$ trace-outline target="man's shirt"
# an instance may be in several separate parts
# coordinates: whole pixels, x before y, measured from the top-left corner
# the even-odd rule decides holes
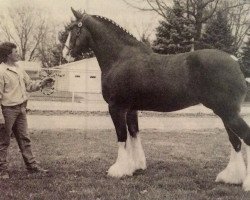
[[[1,105],[6,106],[12,106],[20,104],[28,100],[28,96],[27,92],[37,91],[40,87],[39,88],[40,81],[32,81],[26,72],[21,68],[18,65],[14,66],[10,66],[4,63],[0,63],[0,99]]]

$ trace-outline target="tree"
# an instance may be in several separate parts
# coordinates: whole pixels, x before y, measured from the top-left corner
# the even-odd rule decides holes
[[[232,33],[235,38],[234,44],[237,48],[238,50],[241,47],[246,36],[250,29],[250,19],[249,15],[250,9],[250,2],[246,3],[248,2],[245,0],[230,0],[224,2],[224,10],[227,14]]]
[[[150,36],[145,33],[141,33],[143,34],[140,36],[140,41],[147,45],[149,47],[151,47],[151,43],[149,37]]]
[[[3,16],[3,20],[1,20],[0,25],[3,32],[6,40],[13,42],[18,45],[21,60],[32,60],[32,56],[38,45],[43,34],[43,27],[45,23],[45,19],[40,18],[40,12],[32,7],[28,6],[23,6],[19,7],[13,7],[9,9],[7,15]]]
[[[217,8],[219,0],[174,0],[177,2],[185,9],[186,17],[191,20],[191,21],[195,28],[194,41],[199,41],[201,34],[202,30],[202,26],[206,21],[212,17]],[[171,6],[171,1],[161,0],[146,0],[148,7],[141,7],[140,4],[135,5],[135,0],[124,0],[125,2],[131,6],[143,11],[152,11],[157,13],[165,19],[169,18],[168,17],[168,12],[171,11],[170,4]],[[143,0],[141,0],[142,4]]]
[[[56,39],[56,35],[55,26],[49,17],[49,13],[34,6],[29,6],[25,5],[21,6],[20,5],[17,7],[12,7],[5,13],[1,15],[0,28],[2,35],[3,40],[13,42],[17,45],[20,54],[21,60],[26,60],[30,61],[33,60],[41,60],[42,56],[41,52],[45,54],[52,46],[54,46]]]
[[[160,25],[157,27],[156,32],[156,39],[153,44],[153,48],[157,53],[168,54],[180,53],[190,51],[192,47],[192,40],[194,36],[194,28],[192,25],[190,20],[184,16],[184,10],[178,1],[174,1],[174,5],[172,9],[168,11],[164,20],[160,21]]]
[[[203,48],[213,48],[222,50],[231,54],[235,54],[237,50],[237,48],[234,44],[235,39],[232,35],[231,29],[229,23],[228,25],[228,20],[226,15],[223,11],[218,11],[215,17],[209,21],[209,22],[205,28],[205,32],[202,37],[200,41]]]
[[[248,39],[245,43],[245,44],[242,48],[241,58],[243,71],[244,71],[247,77],[250,77],[250,32],[248,35]]]
[[[249,0],[177,0],[180,4],[185,10],[187,19],[190,19],[195,28],[194,42],[195,46],[199,46],[199,41],[202,35],[203,26],[210,20],[219,8],[224,7],[225,11],[233,10],[237,13],[235,10],[242,11],[241,7],[244,6],[244,13],[247,13],[247,9],[249,9],[250,5]],[[167,19],[167,13],[171,10],[170,6],[173,1],[169,0],[122,0],[129,5],[133,7],[142,11],[148,11],[155,12],[161,16],[165,19]],[[244,21],[244,16],[238,12],[237,18]],[[237,21],[234,25],[237,25],[241,27]],[[236,42],[239,35],[235,34],[236,38]],[[243,41],[241,36],[240,42]],[[233,30],[236,28],[232,26]],[[241,44],[239,43],[238,47]]]
[[[150,37],[151,37],[153,30],[151,29],[153,24],[151,23],[146,23],[148,24],[143,23],[142,22],[140,26],[134,25],[135,29],[136,29],[139,41],[143,42],[145,44],[150,47],[151,47],[151,45],[152,41]]]
[[[50,26],[44,27],[45,31],[46,29],[46,33],[41,39],[41,41],[37,48],[37,52],[36,55],[38,59],[42,62],[42,66],[47,68],[50,67],[57,66],[63,63],[64,63],[64,61],[62,55],[62,48],[61,44],[58,43],[57,34],[58,31],[56,26],[54,26],[54,28]]]

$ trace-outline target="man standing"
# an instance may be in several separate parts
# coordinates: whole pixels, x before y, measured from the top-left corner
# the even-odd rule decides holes
[[[26,108],[28,97],[27,92],[37,91],[42,87],[48,84],[53,84],[53,78],[47,78],[40,81],[32,81],[26,72],[15,63],[19,60],[19,56],[15,44],[9,42],[5,42],[0,45],[0,101],[4,120],[0,120],[0,179],[9,179],[7,156],[7,151],[10,144],[10,139],[12,132],[16,139],[26,166],[27,170],[30,172],[48,172],[39,166],[33,155],[31,148],[31,143],[29,135],[27,129],[27,125]]]

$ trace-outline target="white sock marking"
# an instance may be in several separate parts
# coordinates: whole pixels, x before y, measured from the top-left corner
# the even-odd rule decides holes
[[[246,147],[247,159],[247,174],[245,179],[243,183],[243,189],[246,191],[250,191],[250,146],[247,145]]]
[[[131,144],[128,143],[130,142],[118,142],[118,156],[116,162],[110,167],[108,171],[108,175],[113,177],[117,177],[119,178],[128,175],[128,176],[132,176],[134,171],[135,171],[134,163],[131,156]]]
[[[118,154],[116,162],[110,167],[108,171],[108,175],[114,177],[120,177],[128,175],[128,176],[132,176],[135,170],[140,169],[146,169],[146,162],[145,155],[144,153],[139,135],[137,135],[137,138],[132,138],[128,133],[126,143],[124,142],[118,142]]]
[[[132,146],[133,154],[132,154],[135,165],[136,170],[139,169],[144,169],[142,170],[146,169],[146,160],[144,151],[142,146],[141,141],[139,134],[138,134],[136,138],[132,138],[131,136],[131,142]]]
[[[231,154],[229,162],[227,166],[223,171],[219,173],[216,179],[216,182],[221,182],[233,184],[241,184],[244,180],[246,176],[246,168],[243,157],[241,151],[240,152],[236,152],[232,147],[231,150]]]

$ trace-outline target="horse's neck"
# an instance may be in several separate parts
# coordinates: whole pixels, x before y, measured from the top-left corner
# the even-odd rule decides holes
[[[91,34],[92,38],[92,43],[91,47],[95,54],[102,70],[105,70],[112,66],[115,63],[121,58],[121,53],[125,50],[123,49],[133,48],[143,46],[140,48],[144,48],[146,47],[134,38],[129,38],[130,36],[123,35],[119,35],[112,30],[109,30],[105,25],[98,21],[90,17],[86,20],[86,24],[85,22],[87,28]]]
[[[117,62],[117,61],[119,58],[119,52],[122,51],[122,47],[121,46],[116,44],[112,41],[111,42],[107,42],[101,38],[100,38],[97,40],[94,39],[96,38],[93,38],[92,45],[91,49],[93,50],[96,56],[100,66],[102,70],[106,70],[107,68],[111,67],[113,63]]]

